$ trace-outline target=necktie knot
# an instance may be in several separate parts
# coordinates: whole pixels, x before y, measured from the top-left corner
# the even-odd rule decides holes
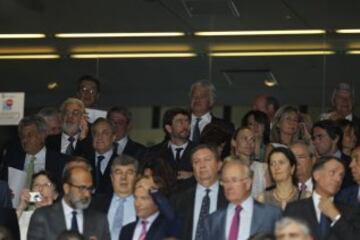
[[[203,118],[199,117],[197,118],[196,119],[196,124],[200,124],[199,123],[202,119]]]
[[[305,183],[301,183],[300,186],[300,190],[301,192],[305,191],[307,187]]]
[[[99,163],[101,163],[102,159],[103,161],[105,157],[103,155],[99,155],[97,158]]]
[[[236,214],[239,214],[243,208],[242,207],[241,205],[237,205],[235,209]]]
[[[209,194],[211,191],[212,190],[208,188],[204,191],[206,191],[206,196],[209,196]]]
[[[77,213],[77,211],[72,211],[73,218],[74,217],[76,217]]]
[[[68,139],[68,141],[72,144],[75,140],[76,139],[72,136],[71,135]]]
[[[184,148],[180,147],[175,149],[176,153],[177,154],[181,154],[181,152],[183,149]]]

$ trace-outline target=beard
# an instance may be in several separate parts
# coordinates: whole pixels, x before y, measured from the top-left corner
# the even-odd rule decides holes
[[[74,123],[68,123],[64,122],[62,126],[63,131],[69,135],[71,136],[76,134],[78,133],[80,129],[78,124]]]
[[[76,196],[71,193],[69,193],[68,197],[68,201],[70,206],[75,209],[82,210],[87,209],[90,204],[91,201],[91,197],[86,197],[80,198]]]

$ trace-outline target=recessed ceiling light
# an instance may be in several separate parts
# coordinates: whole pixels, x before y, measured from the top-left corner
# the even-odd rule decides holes
[[[207,55],[214,57],[239,57],[246,56],[244,57],[255,56],[286,56],[307,55],[330,55],[336,53],[333,51],[265,51],[261,52],[216,52],[210,53]]]
[[[0,39],[30,39],[45,38],[46,36],[45,34],[39,33],[34,33],[30,34],[0,34]]]
[[[104,54],[98,53],[100,54],[73,54],[72,53],[71,58],[83,59],[92,58],[168,58],[179,57],[177,58],[186,57],[194,57],[197,55],[194,53],[102,53]]]
[[[199,36],[252,36],[271,35],[302,35],[321,34],[325,34],[326,32],[325,30],[319,29],[304,29],[302,30],[259,30],[239,31],[209,31],[195,32],[194,35]]]
[[[334,31],[337,33],[342,34],[356,34],[360,33],[360,29],[338,29]]]
[[[60,58],[60,56],[56,54],[30,54],[22,55],[18,54],[20,55],[0,55],[0,60],[18,60],[35,59],[56,59]]]
[[[59,33],[55,34],[56,39],[57,38],[115,38],[134,37],[180,37],[185,35],[185,33],[181,32],[120,32],[118,33]]]

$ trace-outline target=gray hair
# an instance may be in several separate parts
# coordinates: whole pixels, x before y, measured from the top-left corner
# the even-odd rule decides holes
[[[275,229],[275,233],[279,232],[282,229],[292,224],[298,225],[301,231],[301,232],[307,236],[311,236],[310,230],[306,223],[300,220],[288,217],[285,217],[276,222]]]
[[[235,163],[244,167],[245,171],[245,174],[247,178],[253,179],[254,173],[250,166],[245,163],[237,157],[232,155],[229,156],[224,159],[224,160],[221,171],[222,172],[226,165],[233,163]]]
[[[216,96],[216,89],[215,87],[210,81],[206,80],[201,80],[192,84],[190,89],[189,96],[191,99],[193,92],[193,90],[197,87],[202,87],[207,88],[209,92],[209,98],[211,107],[215,102]]]
[[[113,135],[116,131],[114,126],[111,121],[102,117],[101,117],[97,119],[96,120],[91,127],[91,132],[94,137],[95,133],[95,129],[98,124],[103,122],[104,123],[108,124],[110,127]]]
[[[85,113],[85,107],[84,103],[80,100],[76,98],[68,98],[61,104],[60,109],[61,114],[64,114],[64,112],[66,105],[71,104],[76,104],[80,106],[82,112]]]
[[[111,166],[111,172],[117,166],[122,166],[133,165],[135,169],[135,172],[138,173],[139,168],[139,164],[138,160],[130,156],[125,154],[121,154],[113,159]]]
[[[335,98],[339,91],[345,91],[349,92],[352,96],[352,100],[354,101],[353,97],[354,95],[354,89],[352,89],[350,85],[347,83],[341,82],[343,83],[340,83],[334,88],[331,99],[331,103],[334,104]]]
[[[43,117],[36,115],[30,115],[32,116],[27,116],[23,118],[22,119],[19,123],[18,128],[18,133],[20,136],[24,128],[31,125],[35,125],[39,133],[45,135],[46,137],[48,128],[46,123]]]
[[[43,108],[39,111],[37,115],[38,115],[44,118],[58,117],[60,112],[59,111],[56,107],[45,107]]]
[[[309,158],[313,158],[315,155],[315,149],[313,145],[308,143],[307,141],[303,140],[297,140],[293,142],[290,146],[290,148],[295,145],[300,145],[304,146],[309,157]]]
[[[109,119],[110,115],[113,113],[119,113],[125,116],[125,117],[127,121],[127,123],[130,123],[132,119],[132,114],[128,109],[128,108],[121,106],[116,106],[112,107],[108,112],[107,115],[107,119]]]

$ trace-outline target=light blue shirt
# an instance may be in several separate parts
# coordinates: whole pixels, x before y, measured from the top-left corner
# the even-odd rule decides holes
[[[237,240],[246,240],[249,238],[251,231],[251,226],[252,218],[253,214],[254,202],[253,198],[250,195],[241,205],[242,209],[240,212],[240,222],[239,224],[240,226],[238,234]],[[235,212],[236,205],[232,203],[229,203],[226,214],[226,239],[228,239],[232,222],[233,217]]]
[[[134,204],[134,197],[133,195],[129,195],[129,196],[125,198],[124,205],[124,213],[122,222],[122,226],[126,225],[127,224],[136,220],[136,214]],[[109,224],[110,230],[112,229],[114,216],[118,206],[119,201],[116,201],[121,197],[119,197],[115,194],[114,194],[111,201],[108,212],[107,216]]]
[[[203,198],[206,196],[206,188],[199,184],[197,184],[195,195],[194,211],[193,218],[193,224],[192,239],[195,239],[195,236],[199,218]],[[217,204],[219,187],[219,183],[217,180],[213,185],[208,188],[211,190],[209,193],[210,202],[209,215],[217,210]]]
[[[113,153],[113,149],[111,147],[111,149],[103,154],[100,154],[96,152],[95,157],[95,161],[96,165],[94,166],[97,166],[98,159],[96,158],[99,156],[104,156],[104,158],[101,162],[101,164],[100,169],[102,174],[104,174],[105,170],[109,163],[111,157]]]

